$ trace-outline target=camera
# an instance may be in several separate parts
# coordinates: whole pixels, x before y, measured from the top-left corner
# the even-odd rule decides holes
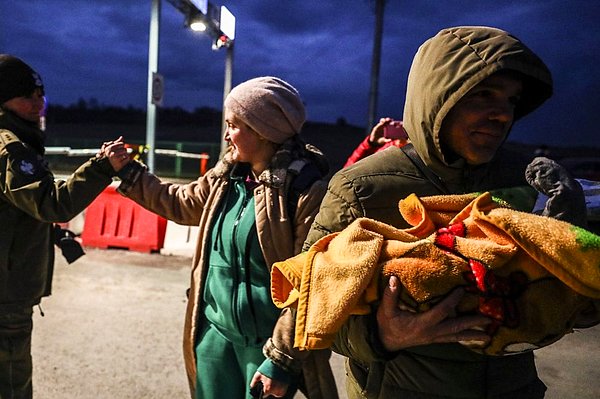
[[[384,126],[384,137],[394,140],[395,139],[405,140],[408,139],[407,134],[402,125],[402,121],[395,121],[395,120]]]

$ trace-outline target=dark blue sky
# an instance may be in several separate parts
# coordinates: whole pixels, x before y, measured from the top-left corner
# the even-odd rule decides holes
[[[413,55],[422,42],[445,27],[461,25],[489,25],[507,30],[520,38],[544,59],[553,73],[556,93],[543,107],[515,126],[510,139],[532,144],[600,146],[600,3],[596,0],[447,1],[431,0],[388,0],[386,7],[380,80],[378,116],[401,117],[407,76]],[[287,80],[298,88],[307,106],[309,120],[329,122],[342,118],[355,125],[365,126],[367,119],[374,23],[374,0],[350,0],[342,1],[222,0],[213,4],[226,6],[237,18],[233,85],[254,76],[275,75]],[[30,63],[44,78],[50,102],[66,105],[94,97],[101,104],[146,107],[150,0],[1,0],[0,5],[0,51],[15,54]],[[221,109],[224,72],[225,50],[212,51],[210,38],[185,30],[182,15],[167,0],[162,0],[159,71],[165,78],[164,106],[179,106],[190,110],[203,106]]]

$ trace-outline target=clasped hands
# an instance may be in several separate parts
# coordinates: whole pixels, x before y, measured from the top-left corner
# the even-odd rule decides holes
[[[100,150],[96,156],[100,158],[104,157],[108,158],[111,165],[116,172],[118,172],[126,165],[132,160],[129,155],[122,136],[119,137],[119,138],[113,141],[104,142],[102,145]]]

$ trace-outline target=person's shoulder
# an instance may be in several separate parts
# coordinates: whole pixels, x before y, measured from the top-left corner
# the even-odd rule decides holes
[[[187,186],[193,186],[197,189],[209,192],[218,188],[226,186],[229,182],[231,175],[231,169],[224,173],[220,170],[215,167],[206,171],[204,175],[199,176],[196,180],[187,184]]]
[[[30,182],[38,180],[49,173],[46,163],[41,155],[18,138],[16,134],[10,130],[0,129],[0,157],[11,160],[9,168],[13,171],[14,177],[24,182]]]
[[[42,157],[31,147],[19,138],[13,131],[5,129],[0,129],[0,154],[4,157],[8,157],[17,161],[24,160],[28,163],[30,162],[35,163],[40,162]]]
[[[20,140],[16,134],[9,130],[5,129],[0,129],[0,151],[7,147],[15,144],[16,143],[20,143]]]
[[[396,175],[407,169],[407,158],[400,148],[394,146],[390,146],[384,150],[380,151],[361,160],[352,165],[337,172],[332,179],[339,178],[354,180],[372,176],[377,176]]]
[[[401,149],[393,146],[385,150],[370,156],[352,165],[337,172],[330,181],[328,191],[341,197],[350,196],[355,196],[367,201],[376,197],[380,199],[387,196],[394,199],[398,196],[407,195],[409,185],[417,174],[414,170],[414,166]]]

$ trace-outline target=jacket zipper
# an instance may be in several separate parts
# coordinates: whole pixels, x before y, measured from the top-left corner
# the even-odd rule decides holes
[[[244,188],[243,193],[244,196],[241,208],[236,217],[232,231],[232,241],[233,259],[235,263],[233,266],[234,282],[234,288],[232,294],[232,312],[236,325],[241,336],[243,336],[246,344],[247,344],[247,337],[243,334],[240,313],[240,307],[238,303],[239,298],[238,293],[238,289],[240,281],[240,277],[239,273],[240,269],[238,260],[239,254],[237,249],[236,240],[237,231],[240,220],[244,213],[248,204],[250,198]]]
[[[244,262],[245,270],[245,275],[246,293],[248,304],[252,319],[252,323],[254,328],[254,336],[255,342],[253,343],[258,343],[259,339],[260,339],[258,331],[258,322],[256,314],[256,310],[254,304],[252,296],[251,281],[251,265],[250,258],[251,244],[252,242],[251,237],[256,234],[256,228],[254,227],[251,231],[248,237],[246,244],[246,249]]]

